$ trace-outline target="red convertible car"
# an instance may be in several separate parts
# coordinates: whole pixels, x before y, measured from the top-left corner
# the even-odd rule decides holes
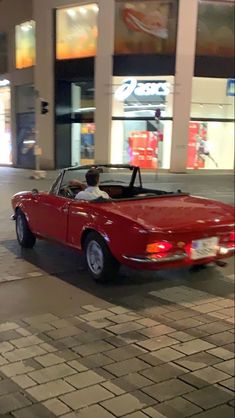
[[[222,203],[194,196],[180,191],[173,192],[144,188],[139,167],[124,165],[95,165],[100,172],[100,188],[108,193],[110,199],[101,198],[91,201],[81,201],[74,199],[80,188],[73,179],[84,181],[86,172],[91,166],[64,169],[53,184],[49,192],[39,192],[35,189],[29,192],[20,192],[13,196],[12,201],[14,212],[13,218],[16,222],[16,232],[19,243],[22,247],[32,248],[37,238],[53,240],[85,252],[88,270],[96,280],[104,280],[112,278],[118,271],[120,264],[124,264],[136,269],[155,270],[172,267],[203,265],[213,262],[223,264],[220,260],[232,256],[235,249],[234,218],[234,207]]]

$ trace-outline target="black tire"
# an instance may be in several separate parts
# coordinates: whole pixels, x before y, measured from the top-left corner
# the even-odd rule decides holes
[[[85,240],[84,249],[86,262],[89,273],[97,282],[106,282],[115,279],[118,273],[120,266],[119,262],[114,258],[109,249],[106,243],[102,237],[98,233],[94,232],[90,232]],[[94,261],[95,253],[97,254],[98,262]],[[103,263],[101,262],[99,267],[100,257],[103,257]]]
[[[16,213],[16,231],[17,239],[21,247],[26,248],[33,248],[35,244],[36,240],[35,236],[31,231],[28,225],[28,223],[24,214],[20,209]]]

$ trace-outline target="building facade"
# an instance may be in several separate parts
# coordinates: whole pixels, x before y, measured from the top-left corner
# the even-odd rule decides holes
[[[106,0],[88,1],[78,0],[0,0],[0,164],[12,164],[18,167],[35,168],[35,154],[40,154],[40,168],[51,169],[96,162],[129,163],[140,165],[143,169],[179,172],[208,170],[229,171],[234,169],[234,99],[235,91],[234,68],[234,0]]]

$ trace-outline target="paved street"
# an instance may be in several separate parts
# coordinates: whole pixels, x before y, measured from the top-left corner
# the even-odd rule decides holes
[[[199,272],[191,272],[187,269],[167,270],[156,273],[136,272],[123,268],[118,279],[113,284],[99,285],[93,283],[84,269],[83,259],[75,252],[55,244],[39,241],[33,250],[21,250],[16,242],[14,224],[9,218],[11,214],[10,198],[15,192],[36,187],[47,190],[56,173],[49,173],[47,180],[30,180],[28,171],[0,167],[0,417],[31,418],[51,418],[59,416],[65,418],[182,418],[186,417],[209,418],[234,418],[234,264],[232,259],[224,269],[212,266]],[[233,204],[233,177],[229,175],[160,175],[146,175],[144,181],[156,187],[174,191],[178,188]]]

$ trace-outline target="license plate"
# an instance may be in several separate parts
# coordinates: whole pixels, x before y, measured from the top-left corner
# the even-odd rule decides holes
[[[218,249],[218,245],[219,241],[218,237],[212,237],[210,238],[192,241],[191,250],[191,259],[194,260],[213,257],[216,256]]]

